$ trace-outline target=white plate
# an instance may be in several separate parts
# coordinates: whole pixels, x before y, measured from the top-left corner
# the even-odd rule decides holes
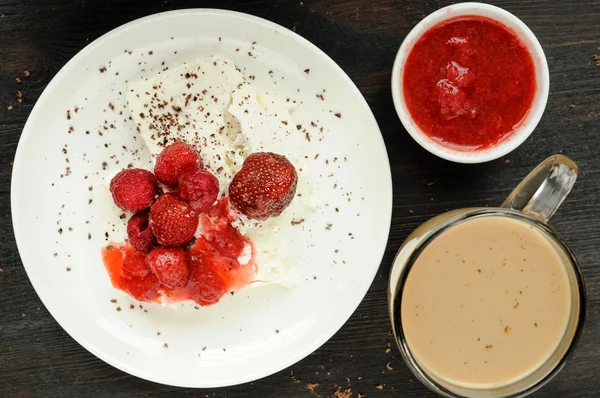
[[[216,10],[186,10],[159,14],[134,21],[104,35],[75,56],[50,83],[34,107],[19,142],[13,171],[11,199],[14,228],[21,257],[33,286],[52,315],[73,338],[100,359],[135,376],[165,384],[190,387],[217,387],[252,381],[278,371],[302,359],[323,344],[346,322],[366,293],[380,265],[389,232],[392,201],[391,175],[385,147],[375,120],[364,98],[344,72],[325,54],[303,38],[274,23],[243,14]],[[124,106],[126,81],[165,67],[212,54],[222,54],[256,77],[252,85],[284,101],[289,97],[301,104],[294,114],[295,123],[308,125],[314,120],[324,132],[313,136],[309,156],[320,155],[312,164],[312,174],[323,201],[313,216],[291,233],[288,239],[304,251],[295,266],[302,278],[292,289],[275,286],[246,289],[211,307],[197,309],[186,303],[175,309],[144,304],[143,309],[132,299],[112,287],[99,255],[108,231],[111,240],[122,241],[125,237],[124,221],[109,224],[116,217],[104,182],[128,163],[148,167],[148,157]],[[131,148],[141,148],[142,160],[131,157]],[[103,124],[116,126],[104,131]]]

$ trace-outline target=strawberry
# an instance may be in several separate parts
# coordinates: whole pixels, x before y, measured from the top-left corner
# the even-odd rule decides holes
[[[122,290],[129,294],[138,301],[149,302],[156,302],[159,296],[158,290],[160,287],[160,283],[156,275],[150,273],[144,277],[137,277],[125,270],[122,271],[126,278],[129,274],[129,279],[127,283],[122,286]]]
[[[239,230],[229,223],[226,223],[218,227],[218,233],[213,234],[207,239],[215,248],[221,256],[237,259],[243,251],[245,246],[245,242],[244,237]]]
[[[188,251],[180,247],[176,248],[162,247],[160,246],[153,249],[146,258],[146,262],[157,277],[161,284],[169,288],[175,289],[185,287],[188,283],[190,272],[190,257]]]
[[[225,293],[225,284],[223,280],[214,269],[207,257],[200,253],[191,256],[191,274],[189,282],[189,287],[191,299],[201,306],[206,306],[217,303]]]
[[[127,232],[130,243],[140,252],[147,253],[157,244],[156,239],[149,225],[149,211],[144,211],[134,214],[129,220],[127,224]]]
[[[292,200],[295,194],[297,183],[297,174],[295,168],[284,156],[273,153],[259,152],[251,155],[245,160],[240,171],[234,177],[229,187],[228,193],[231,204],[240,212],[253,219],[263,220],[273,216],[279,216]]]
[[[150,270],[146,264],[145,259],[145,254],[139,251],[134,252],[126,255],[122,265],[125,270],[126,270],[134,276],[143,278],[149,274]]]
[[[199,214],[211,207],[217,199],[219,191],[219,182],[217,178],[208,171],[195,168],[190,168],[185,170],[179,175],[178,182],[178,197],[182,200],[186,202]]]
[[[178,199],[176,195],[171,193],[167,193],[159,197],[150,209],[149,222],[150,227],[156,238],[158,243],[165,246],[180,246],[186,244],[194,237],[199,221],[198,216],[188,204]]]
[[[148,267],[145,263],[145,258],[144,254],[133,250],[126,250],[121,269],[121,276],[123,280],[120,284],[121,289],[139,301],[154,302],[159,296],[158,289],[160,285],[159,281],[155,275],[151,273]]]
[[[197,168],[202,166],[201,160],[197,152],[188,145],[182,142],[176,142],[164,148],[157,158],[154,170],[156,178],[159,181],[164,184],[173,186],[177,184],[179,175],[187,168]]]
[[[141,211],[150,207],[158,192],[158,186],[155,177],[151,172],[141,169],[124,169],[112,178],[110,185],[110,189],[115,204],[120,208],[126,211],[137,212]]]

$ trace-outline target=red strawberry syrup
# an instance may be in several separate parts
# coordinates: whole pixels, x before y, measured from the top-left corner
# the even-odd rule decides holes
[[[404,98],[411,117],[423,132],[440,144],[462,150],[475,150],[489,148],[512,135],[526,117],[532,105],[536,90],[536,73],[533,59],[525,44],[514,31],[494,20],[479,16],[462,16],[441,22],[424,33],[411,50],[406,61],[402,81]]]
[[[136,251],[130,244],[111,243],[102,249],[102,259],[114,287],[125,292],[140,301],[161,303],[166,305],[188,300],[192,300],[202,306],[211,305],[219,301],[223,295],[240,289],[250,284],[257,272],[254,245],[250,239],[242,235],[240,231],[232,225],[235,215],[226,198],[222,198],[210,209],[200,216],[200,224],[202,228],[202,234],[188,249],[192,258],[190,272],[191,276],[187,286],[180,289],[170,289],[161,285],[152,273],[143,278],[133,275],[121,266],[125,257]],[[250,261],[246,264],[240,264],[238,258],[244,255],[245,246],[250,247]]]

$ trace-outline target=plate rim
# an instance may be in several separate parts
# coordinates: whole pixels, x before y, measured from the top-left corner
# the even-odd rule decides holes
[[[209,388],[228,387],[259,380],[272,375],[291,366],[309,356],[337,334],[359,307],[371,287],[380,268],[387,248],[391,228],[393,204],[393,182],[387,149],[377,121],[370,106],[357,86],[342,68],[325,52],[302,36],[279,24],[254,15],[236,11],[214,8],[189,8],[156,13],[135,19],[110,30],[94,40],[72,57],[54,76],[38,98],[29,115],[21,133],[16,149],[11,177],[10,194],[11,218],[15,240],[22,265],[33,288],[46,309],[62,329],[78,344],[97,358],[117,369],[138,378],[165,385],[190,388]],[[26,233],[15,214],[14,209],[19,207],[19,197],[16,177],[23,173],[21,165],[25,155],[24,143],[31,134],[33,120],[36,119],[51,92],[59,87],[59,83],[80,60],[113,36],[138,25],[157,21],[164,18],[175,18],[184,14],[209,15],[240,19],[253,23],[257,23],[272,29],[304,45],[334,68],[341,77],[358,96],[368,110],[379,134],[377,138],[382,148],[387,169],[389,193],[385,196],[385,218],[389,220],[385,227],[385,242],[381,242],[377,250],[380,265],[373,267],[370,283],[360,290],[361,298],[359,303],[349,314],[345,321],[336,328],[327,333],[286,360],[277,362],[247,376],[237,377],[226,383],[209,383],[160,381],[148,374],[137,371],[136,366],[130,366],[106,353],[95,344],[82,335],[75,336],[65,328],[54,310],[47,303],[48,297],[41,296],[30,273],[32,269],[27,266],[24,260]]]

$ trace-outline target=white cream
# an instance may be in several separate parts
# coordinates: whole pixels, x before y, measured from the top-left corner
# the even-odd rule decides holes
[[[240,215],[235,225],[254,242],[257,251],[258,273],[252,287],[267,283],[276,283],[292,286],[297,275],[293,267],[294,257],[283,236],[288,228],[293,228],[292,221],[308,218],[316,206],[317,200],[309,180],[302,148],[306,146],[305,136],[296,126],[286,104],[271,99],[253,88],[233,62],[221,57],[211,57],[164,71],[149,79],[130,83],[127,98],[129,108],[140,134],[154,159],[165,146],[175,141],[184,141],[194,146],[200,151],[205,167],[216,175],[220,182],[221,193],[225,193],[229,183],[248,155],[255,152],[274,152],[286,156],[296,167],[299,178],[296,197],[281,216],[259,222]],[[243,255],[239,260],[245,264],[248,259]]]
[[[240,138],[240,124],[227,112],[231,99],[231,92],[244,83],[244,78],[231,61],[214,57],[163,71],[150,79],[129,83],[127,98],[128,106],[141,135],[154,159],[165,146],[176,141],[185,141],[199,150],[204,161],[205,167],[217,176],[222,186],[233,177],[243,161],[245,151]]]

